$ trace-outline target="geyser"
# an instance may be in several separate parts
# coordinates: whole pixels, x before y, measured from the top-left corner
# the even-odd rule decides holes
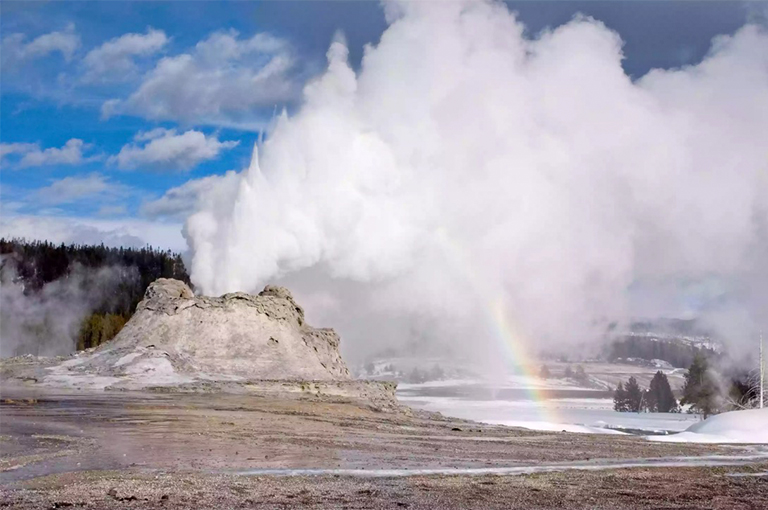
[[[35,385],[92,390],[135,390],[255,393],[288,396],[353,399],[387,408],[395,405],[393,383],[353,380],[338,350],[340,339],[333,329],[313,328],[305,322],[303,310],[284,287],[268,286],[257,295],[238,292],[217,297],[195,296],[187,285],[177,280],[161,278],[150,284],[134,315],[114,339],[96,348],[78,352],[63,361],[59,358],[39,358],[28,356],[9,358],[0,362],[0,379],[6,388]]]
[[[191,249],[192,280],[205,294],[253,290],[279,278],[288,281],[318,320],[336,326],[352,344],[352,354],[403,340],[441,339],[459,350],[496,354],[485,311],[491,302],[504,310],[519,342],[544,347],[600,338],[608,325],[638,313],[669,316],[695,313],[711,319],[733,340],[744,340],[766,316],[768,273],[768,226],[765,134],[768,128],[768,37],[763,27],[748,24],[733,35],[716,38],[703,62],[673,70],[656,69],[635,80],[623,72],[621,36],[593,18],[577,17],[562,26],[531,36],[505,5],[493,2],[401,2],[386,4],[390,24],[377,45],[367,47],[359,73],[351,69],[342,37],[329,46],[327,71],[305,87],[303,105],[293,116],[281,115],[247,169],[208,184],[184,230]],[[636,288],[650,289],[639,310],[632,291]]]

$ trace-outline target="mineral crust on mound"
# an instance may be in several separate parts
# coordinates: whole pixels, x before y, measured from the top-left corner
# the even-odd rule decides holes
[[[189,287],[177,280],[160,279],[150,285],[135,314],[114,340],[100,347],[89,362],[96,368],[107,365],[127,373],[141,373],[155,366],[171,365],[174,371],[181,374],[202,373],[212,377],[281,380],[345,380],[351,377],[339,353],[339,336],[331,329],[317,329],[305,324],[303,309],[296,303],[288,290],[282,287],[268,286],[259,294],[233,293],[216,298],[194,295]]]
[[[148,389],[174,391],[292,392],[394,399],[394,384],[353,381],[339,351],[339,336],[331,329],[314,328],[306,324],[303,310],[295,301],[288,290],[282,287],[268,286],[257,296],[239,292],[216,297],[196,296],[186,284],[177,280],[159,279],[150,285],[132,318],[114,339],[93,350],[81,352],[63,360],[6,360],[0,364],[0,378],[28,384],[85,389]]]

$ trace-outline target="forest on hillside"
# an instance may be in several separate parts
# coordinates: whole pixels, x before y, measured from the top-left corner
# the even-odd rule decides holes
[[[2,329],[2,343],[0,355],[7,356],[26,354],[46,355],[65,354],[75,349],[94,347],[114,337],[131,316],[150,283],[160,277],[179,279],[189,284],[190,280],[180,254],[147,246],[143,248],[117,248],[100,245],[53,244],[49,242],[1,238],[0,243],[0,266]]]
[[[663,360],[678,368],[688,368],[697,355],[704,355],[708,357],[717,357],[717,352],[713,349],[700,345],[695,345],[678,338],[662,339],[645,336],[627,335],[616,339],[606,347],[605,357],[610,361],[625,360],[633,358],[647,360]]]

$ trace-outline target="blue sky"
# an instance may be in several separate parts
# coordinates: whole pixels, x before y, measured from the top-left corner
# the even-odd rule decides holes
[[[375,44],[386,27],[383,9],[377,2],[120,2],[4,2],[0,4],[2,37],[2,74],[0,78],[0,141],[2,149],[1,195],[2,203],[1,235],[47,238],[57,241],[151,244],[184,249],[180,231],[184,212],[151,207],[165,192],[190,180],[246,167],[255,141],[278,110],[294,111],[299,105],[302,85],[323,70],[325,52],[336,31],[342,31],[348,43],[353,66],[359,67],[365,44]],[[747,21],[766,12],[760,4],[733,2],[578,2],[511,2],[532,37],[545,27],[556,27],[579,13],[594,16],[619,33],[625,42],[625,71],[636,79],[655,67],[668,68],[697,63],[705,55],[714,36],[733,33]]]

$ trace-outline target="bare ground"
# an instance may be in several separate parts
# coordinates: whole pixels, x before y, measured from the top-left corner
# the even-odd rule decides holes
[[[648,460],[720,455],[739,456],[757,453],[754,448],[651,443],[636,437],[537,432],[480,424],[409,411],[386,412],[376,407],[319,398],[260,398],[254,395],[105,393],[64,395],[3,392],[0,409],[0,506],[19,508],[60,508],[65,506],[159,508],[276,508],[300,506],[331,508],[768,508],[768,460],[764,457],[732,466],[650,467],[641,465]],[[511,467],[534,470],[544,467],[552,471],[515,476],[473,475],[390,476],[377,470],[392,469],[401,473],[422,469],[443,470]],[[629,469],[598,469],[622,459],[641,466]],[[316,469],[320,475],[289,475],[288,469]]]
[[[768,465],[745,468],[686,468],[682,469],[648,468],[592,472],[568,472],[514,476],[422,476],[368,479],[357,477],[245,477],[181,473],[87,472],[71,473],[40,478],[21,484],[23,489],[0,489],[0,505],[17,508],[53,508],[76,507],[105,508],[193,508],[208,509],[237,508],[407,508],[417,509],[490,508],[564,508],[637,509],[644,508],[731,509],[768,509],[768,479],[757,476],[729,476],[735,472],[752,474]]]

